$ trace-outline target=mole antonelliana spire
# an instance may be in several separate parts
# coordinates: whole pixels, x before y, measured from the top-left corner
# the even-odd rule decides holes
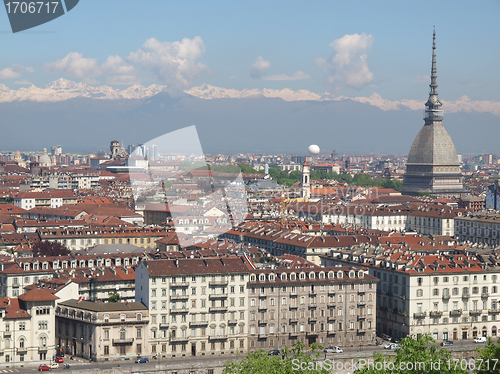
[[[428,194],[436,196],[457,196],[465,192],[463,185],[463,179],[460,169],[460,163],[455,146],[449,134],[442,124],[443,118],[442,104],[439,100],[437,86],[436,45],[436,34],[434,29],[433,37],[431,78],[429,98],[425,105],[424,125],[416,137],[411,147],[408,157],[402,193],[409,195],[415,195]]]

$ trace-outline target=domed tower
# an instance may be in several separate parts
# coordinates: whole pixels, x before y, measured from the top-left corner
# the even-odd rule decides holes
[[[442,124],[443,117],[442,104],[438,97],[437,86],[436,52],[436,35],[434,30],[433,37],[431,79],[429,98],[425,105],[424,125],[416,137],[411,147],[407,161],[402,193],[408,195],[430,194],[436,196],[458,196],[462,193],[466,192],[463,186],[463,179],[460,169],[460,163],[455,146],[449,134]]]

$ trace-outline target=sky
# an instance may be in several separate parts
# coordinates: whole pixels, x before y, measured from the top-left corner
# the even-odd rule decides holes
[[[286,88],[353,97],[367,97],[376,92],[387,100],[425,100],[428,94],[433,26],[436,27],[439,94],[441,99],[451,101],[466,95],[473,100],[500,101],[500,21],[500,2],[496,0],[473,3],[469,1],[287,1],[251,1],[81,0],[73,10],[53,21],[29,30],[13,34],[5,11],[0,11],[0,83],[14,90],[34,84],[39,87],[61,78],[93,85],[107,85],[122,89],[133,84],[149,85],[154,84],[166,85],[172,95],[203,84],[240,90],[249,89],[281,89]]]

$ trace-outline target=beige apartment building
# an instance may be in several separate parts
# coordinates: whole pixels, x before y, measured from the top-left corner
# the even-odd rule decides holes
[[[249,350],[263,349],[267,350],[280,349],[286,346],[290,347],[298,340],[307,345],[319,343],[325,346],[334,345],[344,347],[361,346],[374,344],[376,327],[376,292],[378,279],[365,273],[361,268],[341,267],[313,267],[309,268],[290,269],[282,268],[250,271],[249,292]]]
[[[137,266],[135,287],[136,302],[140,302],[147,306],[150,312],[149,335],[149,345],[142,354],[164,358],[190,356],[218,355],[228,355],[247,350],[248,319],[247,288],[249,277],[250,262],[244,257],[221,258],[189,259],[143,261]]]
[[[56,330],[55,334],[57,345],[67,354],[97,361],[117,360],[128,357],[132,359],[142,356],[149,344],[148,328],[149,318],[148,308],[143,304],[139,302],[98,303],[83,300],[73,299],[58,303],[55,313],[56,317]]]

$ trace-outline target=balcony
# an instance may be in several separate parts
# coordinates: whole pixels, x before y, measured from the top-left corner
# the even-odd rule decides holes
[[[366,315],[357,315],[357,320],[362,320],[366,319]]]
[[[358,306],[365,306],[366,304],[366,302],[364,301],[359,301],[357,302]]]
[[[38,348],[38,352],[41,353],[47,353],[48,349],[47,346],[41,346],[39,347]]]
[[[299,319],[296,317],[291,318],[289,320],[289,324],[299,323],[298,322]]]
[[[267,339],[267,334],[264,333],[262,334],[259,333],[258,335],[258,339]]]
[[[238,320],[236,319],[230,319],[229,321],[228,319],[228,324],[230,325],[234,325],[238,323]]]
[[[177,307],[179,308],[174,308],[170,309],[170,313],[172,314],[173,313],[188,313],[189,311],[190,310],[186,307]]]
[[[187,342],[189,341],[189,337],[187,336],[183,337],[172,337],[171,336],[170,341],[176,343]]]
[[[217,281],[211,281],[209,282],[209,286],[226,286],[228,285],[228,281],[226,280],[221,280]]]
[[[4,331],[3,334],[4,337],[10,337],[12,333],[9,331]]]
[[[168,329],[169,325],[168,323],[160,323],[159,326],[160,329]]]
[[[221,299],[227,299],[228,295],[229,294],[210,294],[209,297],[210,300]]]
[[[267,320],[258,320],[258,325],[266,325],[267,324]]]
[[[189,295],[171,295],[170,298],[172,301],[181,300],[187,300],[189,299]]]
[[[450,299],[450,294],[443,294],[442,297],[442,299],[446,300]]]
[[[268,309],[267,306],[263,305],[261,305],[258,307],[258,311],[261,312],[262,312]]]
[[[268,296],[264,293],[260,293],[259,296],[259,298],[265,298]]]
[[[291,304],[289,307],[289,309],[297,309],[298,308],[297,304]]]
[[[333,302],[329,302],[327,303],[327,307],[332,308],[333,308],[337,305],[336,304],[333,300]]]
[[[316,331],[312,331],[310,332],[306,332],[306,336],[317,337],[319,333]]]
[[[210,340],[224,340],[228,339],[228,336],[226,335],[212,335],[207,338]],[[261,335],[260,333],[259,336]]]
[[[450,311],[450,316],[453,316],[458,317],[462,315],[462,311],[460,310],[453,310],[455,311]]]
[[[317,308],[317,304],[315,303],[310,303],[308,306],[309,309],[316,308]]]
[[[426,312],[423,312],[419,313],[414,313],[413,317],[416,318],[424,318],[428,315],[427,314]]]
[[[482,314],[482,310],[470,310],[469,313],[471,315],[478,315]]]
[[[334,322],[336,321],[336,317],[334,316],[328,316],[327,319],[328,322]]]
[[[308,323],[313,323],[317,322],[318,318],[316,317],[309,317],[308,319]]]
[[[171,283],[170,286],[172,288],[184,288],[189,287],[190,283],[188,282],[177,282],[175,283]]]
[[[431,311],[430,314],[431,317],[441,317],[443,313],[444,312],[439,311]]]
[[[17,348],[17,350],[16,350],[18,355],[26,355],[28,351],[28,349],[24,347],[22,348]]]
[[[190,321],[189,324],[190,327],[205,326],[209,325],[208,324],[208,321]]]
[[[126,345],[132,345],[134,341],[134,338],[127,338],[125,339],[114,339],[112,340],[112,344],[113,346]]]
[[[296,297],[297,295],[297,291],[291,291],[290,294],[291,297]]]
[[[299,333],[298,331],[292,331],[294,332],[289,332],[289,336],[292,337],[296,337],[300,334]]]
[[[470,298],[470,294],[468,293],[464,293],[463,295],[462,293],[462,298],[466,299]]]
[[[328,292],[328,296],[329,295],[333,296],[337,293],[333,290],[329,290]]]
[[[489,309],[488,312],[491,313],[500,313],[500,308],[492,308],[494,309]]]
[[[228,310],[228,307],[226,306],[220,306],[216,307],[211,307],[209,308],[209,312],[224,312]]]
[[[481,298],[487,298],[489,297],[489,293],[488,291],[484,292],[484,290],[481,294]]]
[[[311,296],[316,296],[317,292],[316,294],[316,291],[310,291],[309,294]]]

